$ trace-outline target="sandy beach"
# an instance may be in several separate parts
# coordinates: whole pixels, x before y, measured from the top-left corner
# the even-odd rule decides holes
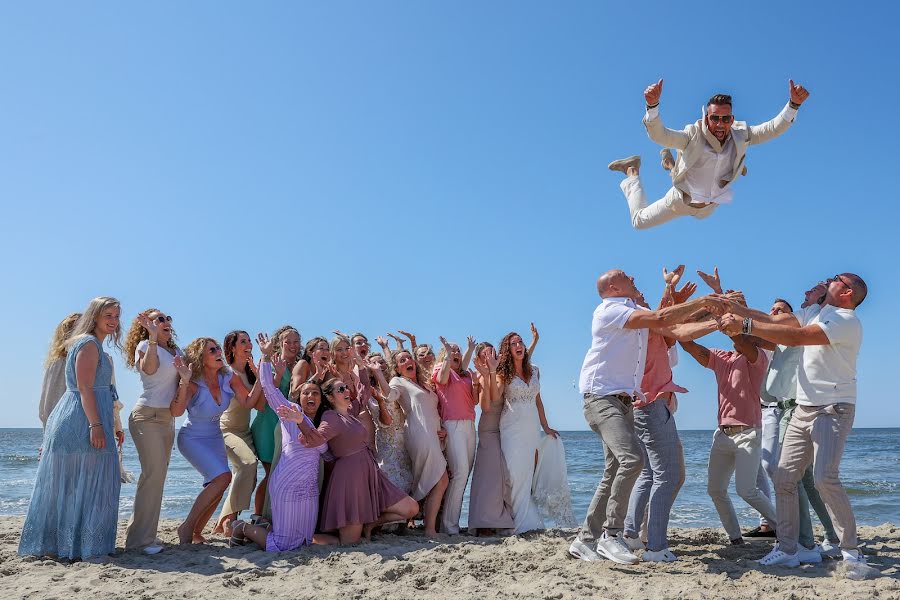
[[[859,529],[874,579],[852,580],[844,576],[842,562],[827,560],[821,565],[792,570],[757,567],[752,561],[768,552],[769,544],[761,541],[736,548],[722,546],[723,535],[715,529],[676,529],[670,537],[673,551],[681,558],[677,563],[618,566],[609,562],[589,563],[569,559],[566,550],[573,531],[556,530],[507,538],[476,538],[456,535],[433,543],[415,533],[404,536],[384,535],[355,548],[317,547],[284,553],[266,553],[253,546],[230,549],[220,538],[205,546],[169,546],[164,553],[150,557],[134,552],[121,552],[113,557],[70,564],[16,555],[21,517],[0,518],[0,590],[3,598],[60,599],[96,597],[106,599],[199,598],[220,600],[251,597],[332,600],[451,598],[455,600],[482,598],[528,598],[560,600],[582,598],[786,598],[900,598],[900,528],[889,524]],[[162,522],[161,539],[168,543],[176,541],[175,520]],[[119,544],[121,548],[125,523],[121,523]]]

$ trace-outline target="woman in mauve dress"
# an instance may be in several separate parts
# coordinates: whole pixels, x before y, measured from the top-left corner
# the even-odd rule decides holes
[[[333,377],[322,386],[322,405],[324,409],[318,428],[311,427],[301,409],[293,406],[282,405],[276,410],[280,417],[298,424],[301,433],[300,440],[306,447],[315,447],[326,441],[336,460],[324,494],[320,529],[324,532],[337,531],[341,544],[355,544],[364,535],[368,538],[373,527],[387,522],[402,521],[413,517],[418,510],[417,502],[397,488],[378,468],[368,442],[368,432],[357,416],[360,412],[359,401],[352,398],[350,387],[342,378]]]
[[[424,514],[425,534],[432,538],[437,536],[436,521],[449,480],[447,473],[447,463],[442,450],[442,442],[447,432],[442,429],[438,406],[438,398],[428,385],[420,366],[408,350],[398,350],[392,354],[391,361],[393,377],[390,382],[391,391],[388,401],[398,401],[405,415],[406,423],[405,442],[412,466],[413,482],[411,496],[418,501],[424,500]]]
[[[328,449],[325,442],[309,448],[300,442],[300,430],[297,424],[287,419],[280,418],[282,449],[278,463],[272,471],[269,489],[273,520],[269,525],[253,525],[240,521],[235,523],[231,544],[242,545],[247,538],[256,543],[267,551],[289,551],[311,543],[326,544],[338,543],[339,539],[334,536],[314,533],[318,514],[319,495],[318,480],[320,456]],[[292,407],[291,403],[274,384],[273,367],[270,358],[273,352],[273,344],[263,333],[257,337],[263,356],[260,372],[264,395],[273,411],[277,411],[278,407]],[[307,407],[312,404],[314,415],[321,402],[321,390],[317,384],[307,382],[298,390],[306,426],[310,428],[314,426]],[[274,368],[279,370],[285,367],[281,358],[275,357]]]
[[[500,442],[500,419],[503,403],[492,384],[496,376],[498,361],[494,347],[490,343],[482,342],[476,347],[474,364],[478,375],[476,379],[481,414],[478,424],[478,442],[472,478],[468,519],[469,532],[478,534],[514,529],[509,477]]]

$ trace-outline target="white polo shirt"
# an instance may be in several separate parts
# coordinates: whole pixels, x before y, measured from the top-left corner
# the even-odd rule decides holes
[[[822,406],[837,403],[856,403],[857,388],[856,383],[856,363],[862,340],[862,326],[853,309],[840,308],[827,304],[818,312],[808,309],[797,316],[801,326],[818,325],[825,333],[831,343],[827,345],[808,345],[803,347],[803,354],[797,380],[797,404],[808,406]]]
[[[600,396],[622,393],[643,397],[640,386],[644,373],[648,335],[648,329],[626,329],[624,325],[635,310],[642,310],[631,299],[620,297],[606,299],[594,310],[592,322],[592,344],[585,357],[580,375],[579,387],[582,394],[592,394]]]

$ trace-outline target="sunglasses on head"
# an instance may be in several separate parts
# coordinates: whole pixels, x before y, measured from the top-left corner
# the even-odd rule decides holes
[[[734,119],[734,115],[708,115],[710,121],[716,123],[720,122],[725,123],[731,123]]]

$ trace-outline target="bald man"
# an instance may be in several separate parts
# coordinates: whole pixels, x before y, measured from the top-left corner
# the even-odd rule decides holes
[[[605,469],[579,533],[569,548],[571,556],[592,562],[602,557],[620,564],[632,564],[638,561],[627,545],[622,535],[630,495],[643,466],[640,443],[634,431],[632,402],[643,397],[640,386],[644,374],[648,332],[652,328],[678,340],[689,340],[710,330],[707,324],[682,325],[697,311],[704,308],[721,311],[725,306],[721,299],[708,296],[655,311],[643,309],[636,304],[644,299],[631,277],[621,270],[611,270],[598,277],[597,289],[602,301],[592,316],[592,344],[585,357],[580,376],[580,390],[584,398],[583,413],[590,427],[600,436],[604,446]]]

